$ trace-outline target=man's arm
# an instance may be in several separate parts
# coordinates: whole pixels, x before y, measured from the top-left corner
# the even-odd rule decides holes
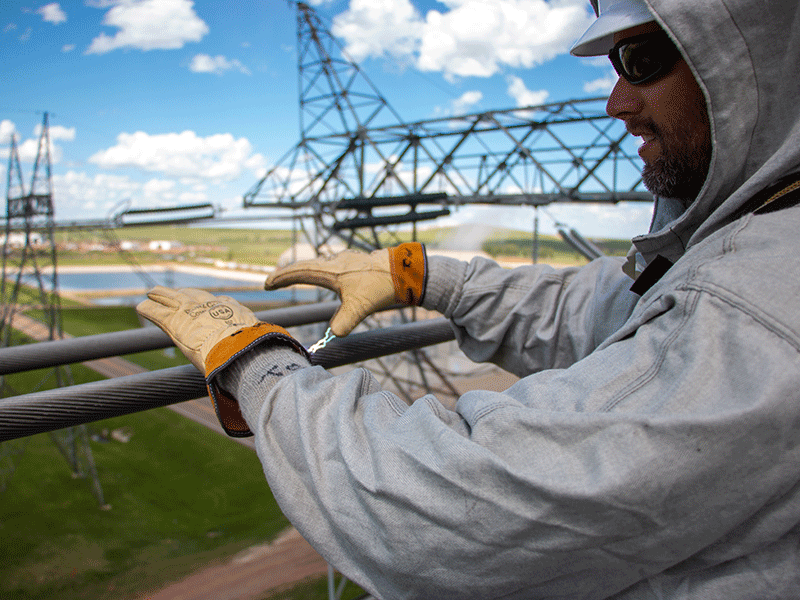
[[[428,261],[428,281],[423,306],[441,313],[452,320],[461,349],[476,362],[494,362],[518,376],[524,376],[543,369],[568,367],[589,354],[628,319],[639,296],[629,291],[632,280],[622,272],[623,258],[600,258],[582,267],[555,269],[547,265],[530,265],[511,270],[502,268],[493,261],[477,258],[468,263],[431,255]]]
[[[223,377],[226,387],[235,395],[252,430],[268,482],[286,515],[323,556],[348,576],[385,598],[516,598],[549,597],[604,598],[690,558],[706,569],[768,545],[796,523],[796,503],[774,502],[798,483],[795,467],[800,460],[796,413],[784,400],[796,387],[796,377],[783,367],[797,360],[795,349],[755,322],[744,328],[739,310],[704,293],[684,291],[663,299],[638,329],[621,333],[591,355],[566,369],[544,371],[525,378],[503,393],[472,391],[460,398],[453,412],[428,395],[409,406],[385,390],[362,368],[335,376],[315,366],[285,376],[265,377],[272,365],[268,349],[240,357]],[[727,353],[710,378],[706,357]],[[769,347],[772,361],[751,360]],[[727,535],[728,543],[717,548],[713,544]]]
[[[626,320],[639,297],[628,290],[632,282],[622,271],[623,258],[602,258],[586,266],[557,270],[547,265],[533,265],[510,270],[499,267],[495,262],[479,258],[467,263],[437,256],[426,257],[425,248],[417,242],[367,253],[347,251],[335,256],[302,261],[277,270],[265,282],[265,289],[274,289],[298,283],[319,285],[338,292],[343,304],[330,323],[334,335],[347,335],[365,316],[395,303],[423,306],[440,312],[452,319],[463,350],[477,362],[493,361],[520,376],[542,369],[567,366],[587,355]]]

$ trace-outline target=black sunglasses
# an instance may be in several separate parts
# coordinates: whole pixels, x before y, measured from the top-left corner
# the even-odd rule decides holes
[[[609,53],[609,58],[617,73],[631,84],[642,84],[669,73],[681,57],[680,53],[665,31],[660,31],[653,33],[646,33],[624,39],[617,43]]]

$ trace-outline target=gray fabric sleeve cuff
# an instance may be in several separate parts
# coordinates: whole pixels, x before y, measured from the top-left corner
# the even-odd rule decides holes
[[[433,255],[427,255],[427,278],[425,295],[421,306],[429,310],[435,310],[448,317],[450,307],[455,306],[460,296],[468,263],[451,258]]]
[[[253,432],[261,406],[271,390],[280,378],[302,368],[311,366],[310,362],[297,352],[285,346],[266,346],[257,348],[238,358],[218,376],[220,386],[233,396],[237,400],[242,414]]]

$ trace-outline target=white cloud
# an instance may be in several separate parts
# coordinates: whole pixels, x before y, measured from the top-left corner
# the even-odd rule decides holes
[[[139,195],[141,184],[127,177],[107,174],[97,174],[91,177],[84,172],[78,172],[70,170],[66,174],[53,174],[53,193],[55,205],[56,219],[68,218],[79,219],[104,217],[111,209],[122,201]]]
[[[67,20],[67,16],[61,8],[59,3],[51,3],[41,7],[36,12],[41,15],[44,21],[57,25]]]
[[[550,235],[557,234],[554,224],[555,220],[566,224],[588,238],[629,239],[647,231],[652,212],[652,203],[623,202],[616,205],[555,203],[545,206],[539,213],[539,233]],[[489,230],[488,223],[492,227],[503,227],[511,229],[532,232],[535,212],[532,207],[503,207],[479,205],[466,205],[455,209],[451,215],[434,221],[436,227],[457,227],[456,243],[464,249],[477,249]]]
[[[16,127],[14,123],[9,120],[5,119],[0,122],[0,144],[6,145],[10,143],[12,135],[16,133]]]
[[[201,192],[187,192],[182,193],[178,195],[178,202],[183,205],[204,203],[208,201],[208,194]]]
[[[236,70],[247,75],[251,74],[249,70],[237,59],[229,60],[224,56],[220,55],[213,57],[206,54],[199,54],[194,56],[189,68],[192,72],[201,73],[212,73],[220,75],[229,70]]]
[[[591,81],[584,84],[583,89],[585,93],[591,93],[600,92],[604,94],[610,94],[618,80],[618,76],[614,71],[610,71],[605,77],[599,78]]]
[[[101,173],[93,175],[77,171],[71,170],[64,174],[54,174],[53,181],[56,216],[58,220],[71,219],[105,218],[123,202],[130,200],[129,206],[135,208],[161,207],[207,201],[207,195],[201,191],[183,189],[175,180],[169,179],[154,178],[143,182],[134,180],[130,176]]]
[[[245,169],[252,169],[255,164],[260,168],[264,161],[260,154],[253,154],[250,142],[245,138],[235,139],[230,133],[200,137],[193,131],[153,135],[141,131],[134,133],[120,133],[115,146],[96,153],[88,161],[103,168],[118,168],[131,167],[152,172],[159,172],[172,177],[183,177],[191,180],[202,179],[221,181],[230,181],[240,176]]]
[[[587,65],[596,67],[601,68],[605,68],[609,66],[610,62],[607,56],[595,56],[593,57],[585,57],[581,59],[581,62]]]
[[[442,71],[448,79],[457,76],[491,76],[505,67],[528,68],[543,63],[568,50],[573,42],[592,21],[583,0],[443,0],[446,11],[430,10],[423,19],[408,0],[351,0],[350,8],[334,20],[333,33],[345,40],[347,52],[356,60],[389,55],[398,58],[411,58],[422,71]]]
[[[18,144],[18,153],[21,162],[34,162],[36,158],[39,148],[39,138],[34,139],[28,139],[23,142]],[[61,147],[54,144],[51,138],[49,148],[51,163],[55,164],[61,161],[63,154]]]
[[[463,114],[471,107],[478,103],[483,98],[483,94],[479,91],[468,91],[452,102],[452,107],[454,114]]]
[[[51,141],[60,140],[73,141],[76,136],[76,130],[74,127],[70,128],[57,125],[53,126],[49,126],[49,137]],[[42,124],[37,124],[34,128],[34,135],[37,139],[41,136],[42,128]]]
[[[54,143],[56,140],[71,141],[75,139],[76,133],[75,128],[68,128],[61,126],[51,126],[49,130],[50,138],[49,150],[52,164],[59,163],[63,156],[63,149]],[[34,137],[22,141],[18,140],[17,148],[20,161],[31,163],[35,161],[39,148],[39,141],[42,125],[38,123],[33,130]],[[14,123],[9,120],[2,120],[0,124],[0,158],[7,159],[9,155],[10,138],[12,134],[19,134]]]
[[[351,0],[349,9],[335,18],[332,29],[332,34],[347,41],[346,52],[357,61],[369,56],[380,56],[387,54],[397,57],[409,55],[417,51],[423,34],[424,23],[421,17],[409,0]]]
[[[509,95],[514,99],[518,107],[535,106],[543,104],[549,96],[548,90],[539,90],[533,91],[528,89],[522,79],[516,76],[509,76],[507,79]]]
[[[61,52],[66,53],[70,52],[74,50],[76,46],[73,44],[67,44],[62,47]]]
[[[173,201],[176,197],[175,189],[177,184],[174,180],[152,179],[142,185],[140,192],[145,205],[153,205],[165,201]]]
[[[120,48],[128,47],[143,50],[182,48],[187,42],[198,42],[209,30],[207,24],[194,13],[192,0],[118,0],[106,14],[103,21],[103,25],[119,28],[118,32],[112,37],[102,33],[93,40],[86,52],[88,54],[102,54]]]
[[[547,206],[546,214],[578,230],[583,235],[597,238],[628,239],[647,232],[652,215],[653,203],[635,202],[622,202],[616,205],[559,203]]]
[[[257,175],[264,172],[268,165],[266,157],[259,153],[256,153],[249,157],[244,163],[245,168]]]

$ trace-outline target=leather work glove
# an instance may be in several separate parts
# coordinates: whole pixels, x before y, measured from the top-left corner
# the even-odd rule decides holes
[[[225,367],[242,354],[263,343],[288,345],[308,359],[308,354],[304,347],[280,327],[259,321],[254,313],[232,298],[225,296],[216,297],[206,291],[188,288],[178,290],[157,286],[148,293],[148,299],[137,305],[137,312],[167,333],[184,355],[205,375],[206,383],[220,422],[226,433],[233,437],[244,437],[252,434],[239,409],[238,403],[217,385],[215,380]]]
[[[415,242],[367,253],[351,250],[346,250],[332,257],[322,257],[298,262],[277,270],[266,278],[265,289],[272,290],[299,283],[317,285],[338,293],[342,303],[330,322],[331,332],[338,337],[346,336],[368,315],[397,303],[413,306],[420,305],[424,296],[426,280],[426,254],[423,244]]]

